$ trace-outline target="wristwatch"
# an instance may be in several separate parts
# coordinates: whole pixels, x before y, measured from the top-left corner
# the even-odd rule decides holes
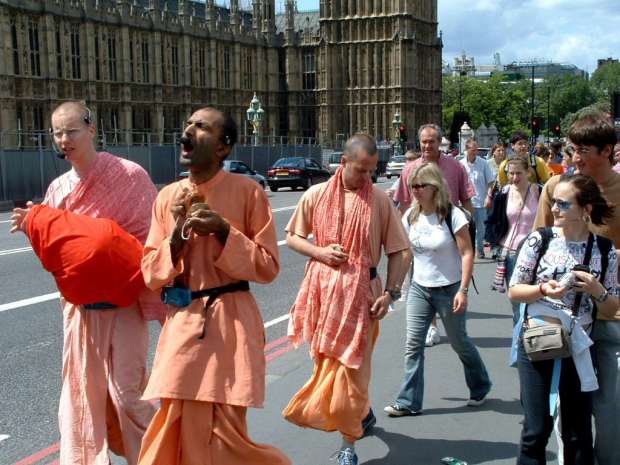
[[[459,288],[458,292],[462,293],[466,295],[468,294],[468,289],[469,291],[468,287],[462,287],[460,288]]]
[[[396,288],[392,289],[386,289],[385,292],[386,292],[390,295],[391,299],[393,302],[398,300],[401,298],[402,294],[400,289],[399,288]]]
[[[602,303],[606,301],[609,296],[609,292],[606,288],[603,293],[598,297],[591,296],[597,303]]]

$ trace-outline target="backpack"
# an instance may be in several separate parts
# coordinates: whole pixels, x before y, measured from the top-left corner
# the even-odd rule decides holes
[[[472,216],[470,212],[461,206],[457,206],[450,204],[445,220],[446,224],[451,235],[454,241],[456,242],[455,234],[453,230],[452,223],[452,208],[457,208],[463,212],[467,220],[468,231],[471,241],[472,247],[475,251],[476,230],[476,226]],[[479,293],[472,273],[472,284],[476,292]]]

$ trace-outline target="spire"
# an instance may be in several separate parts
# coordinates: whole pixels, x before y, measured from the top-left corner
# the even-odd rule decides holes
[[[275,0],[262,0],[262,17],[263,21],[262,32],[265,33],[275,33]]]

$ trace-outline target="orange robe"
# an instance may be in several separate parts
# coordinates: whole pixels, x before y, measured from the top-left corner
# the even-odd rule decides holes
[[[300,426],[329,431],[339,431],[348,441],[352,442],[361,437],[363,432],[361,422],[368,413],[370,406],[368,392],[371,374],[371,361],[372,353],[379,331],[379,321],[373,320],[369,326],[368,337],[364,359],[359,369],[355,369],[345,366],[336,359],[320,354],[314,360],[315,365],[312,377],[291,400],[283,412],[286,419]],[[410,245],[399,214],[386,194],[374,186],[369,232],[371,265],[376,268],[380,261],[382,249],[387,255],[408,249]],[[307,238],[312,232],[314,209],[322,191],[326,187],[326,183],[313,187],[304,194],[287,226],[285,231]],[[381,279],[378,277],[371,281],[370,291],[373,303],[382,293]],[[345,191],[344,222],[348,222],[347,213],[355,192]]]
[[[216,299],[206,313],[204,309],[206,298],[194,300],[188,307],[180,309],[170,307],[160,335],[152,373],[143,398],[150,399],[162,398],[162,407],[153,420],[143,442],[140,464],[183,465],[289,464],[288,460],[276,449],[251,443],[245,431],[245,412],[247,407],[263,407],[265,389],[264,326],[257,303],[251,293],[242,291],[224,294]],[[277,238],[270,205],[261,187],[252,180],[221,170],[209,181],[195,186],[187,179],[166,187],[160,192],[153,208],[152,224],[146,244],[142,267],[147,287],[158,290],[182,274],[193,291],[221,286],[243,280],[265,283],[272,282],[279,270]],[[172,262],[169,239],[176,223],[169,209],[184,187],[201,192],[211,209],[223,216],[230,224],[230,233],[224,246],[213,236],[202,237],[192,234],[176,267]],[[193,440],[197,435],[203,439],[203,453],[196,457],[190,452],[198,447]],[[203,340],[199,338],[206,323],[206,334]]]
[[[144,318],[146,314],[158,319],[158,306],[151,304],[148,309],[137,302],[126,307],[112,310],[88,310],[61,299],[63,310],[63,359],[61,396],[59,404],[60,452],[60,465],[109,465],[108,449],[125,457],[129,465],[137,464],[142,437],[155,411],[154,407],[148,402],[140,400],[147,380],[148,325]],[[101,151],[90,169],[79,177],[73,169],[56,179],[48,187],[44,203],[49,206],[96,218],[112,219],[141,242],[145,240],[150,220],[150,211],[157,192],[149,176],[139,165]]]

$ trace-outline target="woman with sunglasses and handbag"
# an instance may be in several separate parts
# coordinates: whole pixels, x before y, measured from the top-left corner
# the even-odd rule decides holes
[[[415,202],[404,214],[402,220],[410,240],[414,257],[413,275],[407,298],[406,314],[405,374],[400,390],[395,401],[383,409],[390,416],[408,416],[421,414],[424,391],[424,355],[426,334],[434,316],[439,313],[452,348],[457,352],[463,365],[470,396],[467,406],[477,407],[483,404],[491,388],[491,383],[487,371],[478,351],[466,331],[467,294],[473,267],[473,248],[468,228],[468,219],[463,211],[451,204],[449,189],[440,169],[433,162],[420,165],[414,170],[408,181]]]
[[[612,316],[618,308],[617,268],[618,262],[614,246],[609,240],[596,236],[589,231],[591,224],[600,225],[613,215],[613,207],[607,204],[595,182],[590,178],[582,175],[562,176],[554,191],[552,202],[554,226],[538,230],[527,236],[518,255],[514,272],[510,281],[509,298],[527,304],[520,319],[523,323],[514,330],[518,332],[517,363],[521,388],[521,401],[525,417],[522,428],[520,449],[517,462],[520,465],[546,464],[545,450],[551,432],[559,394],[564,464],[589,465],[593,464],[591,391],[599,389],[588,348],[593,344],[589,337],[596,311]],[[559,358],[546,359],[550,351],[540,350],[549,342]]]
[[[501,250],[492,289],[500,292],[504,292],[513,272],[516,259],[516,252],[520,243],[532,229],[534,222],[541,190],[538,184],[532,184],[528,178],[529,167],[527,160],[520,158],[513,158],[507,162],[507,174],[509,183],[493,197],[492,209],[485,226],[485,239],[493,246],[498,246]],[[519,302],[511,302],[513,311],[513,324],[517,324],[519,312]]]

